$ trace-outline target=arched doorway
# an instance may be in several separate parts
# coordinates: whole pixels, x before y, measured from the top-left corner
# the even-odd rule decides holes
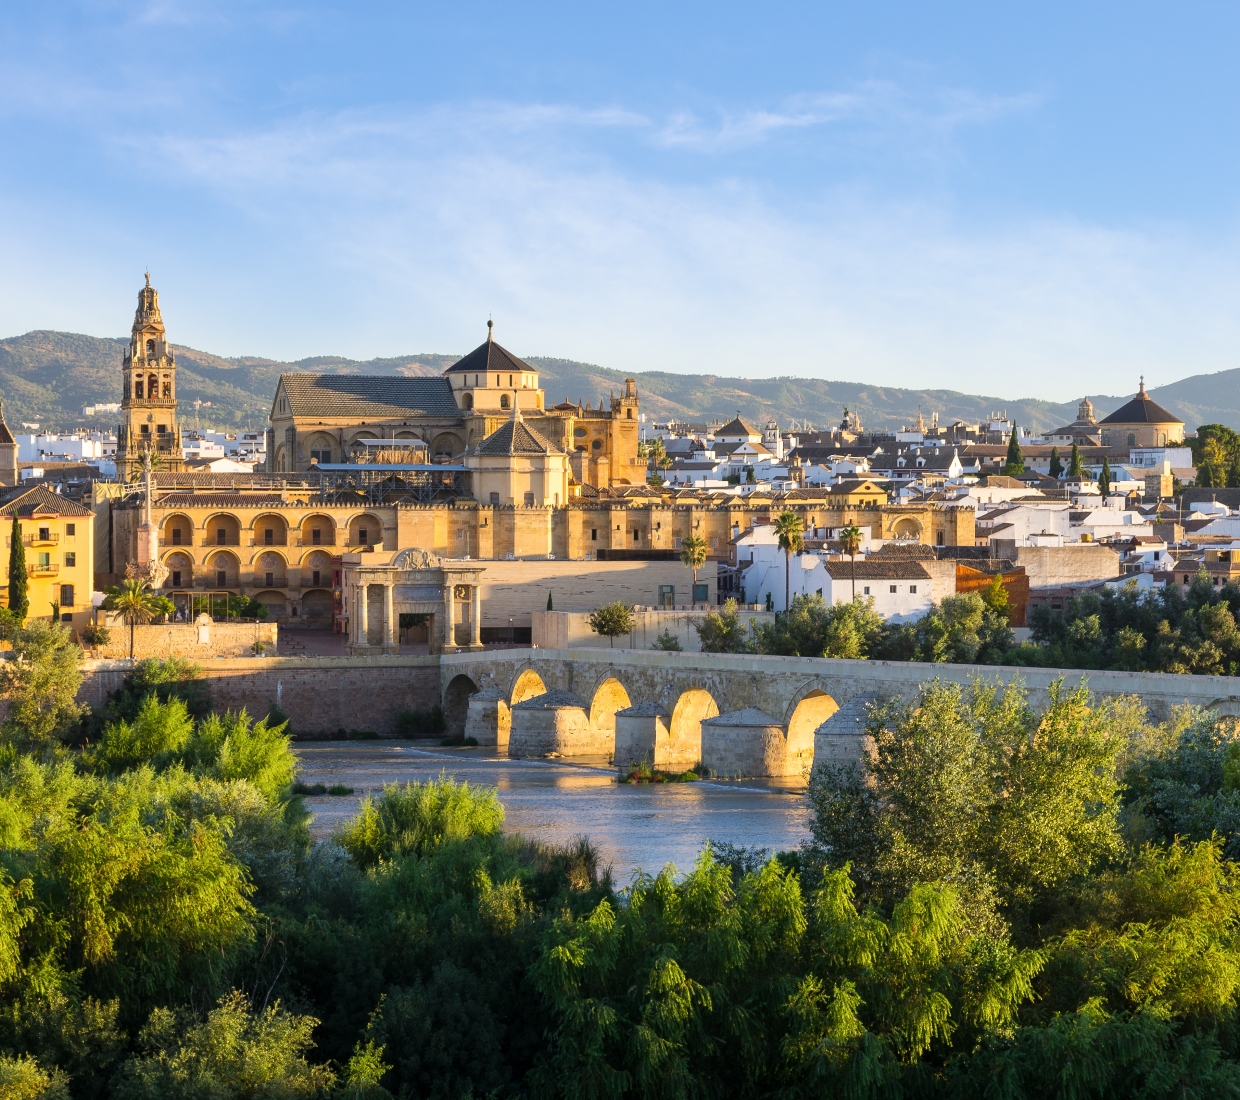
[[[513,686],[509,703],[510,707],[514,706],[531,698],[545,693],[547,689],[541,677],[532,669],[526,669],[519,676]]]
[[[695,761],[701,759],[701,722],[705,719],[717,716],[720,712],[718,706],[710,693],[703,689],[693,688],[682,693],[676,703],[669,728],[669,753],[677,759],[683,760],[690,759]]]
[[[444,695],[443,710],[446,736],[453,738],[463,737],[468,710],[469,698],[478,692],[479,688],[472,679],[463,674],[458,674],[449,683]]]
[[[787,722],[787,757],[790,763],[798,759],[805,768],[812,767],[814,754],[814,735],[817,728],[839,710],[839,705],[830,695],[819,689],[813,689],[801,698],[795,705]]]

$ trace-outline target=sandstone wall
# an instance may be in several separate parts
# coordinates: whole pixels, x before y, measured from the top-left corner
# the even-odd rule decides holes
[[[251,716],[260,717],[277,708],[289,717],[291,729],[296,736],[330,736],[342,729],[374,732],[382,736],[395,736],[397,718],[403,710],[427,710],[440,704],[439,666],[436,656],[355,658],[218,658],[200,662],[201,672],[208,685],[214,709],[246,709]],[[78,700],[101,708],[110,692],[116,690],[131,667],[128,660],[91,660],[83,662],[84,679]]]
[[[266,655],[275,656],[278,651],[278,626],[275,622],[252,623],[230,623],[218,622],[201,628],[193,624],[150,624],[134,627],[134,655],[136,659],[176,657],[194,659],[252,656],[256,643],[262,643]],[[100,659],[121,659],[129,657],[129,628],[116,616],[109,616],[110,637],[109,643],[94,650],[92,655]]]
[[[666,631],[676,636],[684,652],[701,652],[700,639],[694,627],[702,622],[709,610],[695,610],[634,612],[634,633],[616,640],[616,644],[629,649],[651,649],[656,638]],[[552,611],[534,611],[532,617],[533,627],[532,640],[535,647],[550,649],[579,648],[612,648],[607,638],[594,633],[589,626],[587,612]],[[743,624],[774,621],[774,613],[742,611],[740,617]]]

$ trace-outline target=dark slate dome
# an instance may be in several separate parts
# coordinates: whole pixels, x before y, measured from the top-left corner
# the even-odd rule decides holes
[[[1099,423],[1103,425],[1112,424],[1183,424],[1181,420],[1167,410],[1151,400],[1147,394],[1142,379],[1138,395]]]

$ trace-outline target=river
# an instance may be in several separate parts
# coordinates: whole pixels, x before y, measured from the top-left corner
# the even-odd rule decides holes
[[[315,796],[306,798],[315,837],[325,837],[357,810],[361,798],[390,784],[429,779],[444,774],[473,785],[496,787],[506,812],[506,828],[547,842],[564,843],[584,834],[594,843],[618,886],[626,885],[637,870],[655,873],[669,862],[682,871],[690,869],[707,840],[775,850],[795,848],[808,836],[804,786],[771,780],[713,781],[635,785],[616,783],[615,771],[602,762],[513,759],[484,748],[443,748],[431,742],[379,741],[298,742],[294,747],[300,762],[299,779],[306,783],[342,784],[354,788],[353,796]]]

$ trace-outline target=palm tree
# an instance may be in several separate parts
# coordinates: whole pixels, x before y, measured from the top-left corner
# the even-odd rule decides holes
[[[693,572],[692,606],[696,608],[696,593],[698,569],[705,564],[707,557],[707,545],[705,539],[700,536],[692,534],[683,539],[680,558],[683,564],[690,568]]]
[[[801,551],[803,544],[803,535],[804,525],[800,515],[786,510],[777,518],[774,529],[778,537],[778,544],[785,554],[785,613],[789,608],[790,557],[792,553]]]
[[[842,551],[850,556],[851,561],[852,585],[852,599],[854,603],[856,598],[855,573],[855,558],[862,545],[862,532],[854,523],[841,530],[839,538]]]
[[[166,599],[158,596],[151,591],[148,583],[138,578],[127,578],[118,585],[106,589],[107,597],[102,605],[105,610],[120,612],[129,627],[130,639],[130,660],[134,658],[134,634],[136,625],[147,623],[165,610]]]

